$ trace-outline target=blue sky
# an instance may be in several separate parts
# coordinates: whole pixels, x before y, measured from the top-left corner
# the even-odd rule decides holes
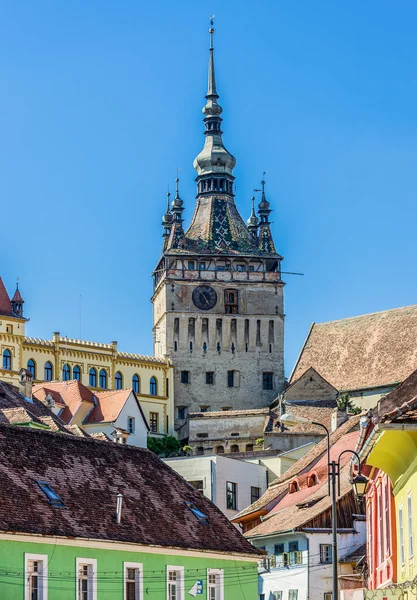
[[[25,0],[0,5],[0,122],[1,274],[11,292],[17,275],[26,301],[29,336],[50,337],[55,329],[70,337],[79,337],[79,295],[82,301],[81,337],[101,341],[118,340],[121,350],[152,354],[151,272],[161,252],[161,218],[168,184],[173,187],[177,167],[181,168],[181,193],[186,205],[185,217],[188,224],[195,202],[193,159],[203,145],[202,107],[205,95],[209,14],[216,13],[216,66],[226,145],[236,157],[237,205],[245,218],[249,215],[251,194],[267,168],[267,192],[273,208],[273,231],[278,251],[285,257],[284,270],[305,272],[303,277],[285,276],[286,363],[289,374],[312,320],[319,322],[416,303],[417,91],[417,39],[415,35],[417,3],[405,0],[399,4],[386,0],[352,1],[348,3],[268,0],[256,3],[168,1],[145,3],[129,0],[119,2]]]

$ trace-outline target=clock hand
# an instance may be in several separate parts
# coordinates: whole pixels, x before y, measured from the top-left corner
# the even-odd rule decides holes
[[[206,296],[204,292],[201,293],[201,294],[204,299],[205,299],[207,305],[208,303],[209,305],[209,300],[207,296]]]

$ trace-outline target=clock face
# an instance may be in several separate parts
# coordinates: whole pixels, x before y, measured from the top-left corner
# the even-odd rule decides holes
[[[201,285],[194,289],[192,296],[193,301],[196,307],[202,310],[207,310],[212,309],[216,305],[217,299],[217,295],[215,290],[211,286],[205,285]]]

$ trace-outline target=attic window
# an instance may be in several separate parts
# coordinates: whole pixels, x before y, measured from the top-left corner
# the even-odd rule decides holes
[[[64,508],[65,506],[63,501],[47,482],[37,480],[36,482],[42,491],[46,496],[50,505],[57,507]]]
[[[318,478],[316,474],[314,473],[310,475],[309,475],[307,479],[307,487],[312,487],[318,484]]]
[[[186,500],[185,504],[190,510],[198,520],[200,523],[204,524],[208,524],[208,516],[199,510],[194,503],[188,502]]]
[[[292,481],[289,486],[289,494],[291,494],[299,491],[298,481]]]

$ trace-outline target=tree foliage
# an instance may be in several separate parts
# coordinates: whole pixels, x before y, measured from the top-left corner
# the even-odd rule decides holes
[[[180,449],[180,443],[176,437],[170,436],[165,436],[160,438],[152,437],[148,437],[147,444],[148,449],[156,454],[161,457],[167,457],[177,455]]]
[[[345,393],[339,396],[337,400],[337,405],[339,409],[348,412],[346,413],[357,414],[361,413],[361,408],[357,407],[352,401],[350,398],[349,394]]]

